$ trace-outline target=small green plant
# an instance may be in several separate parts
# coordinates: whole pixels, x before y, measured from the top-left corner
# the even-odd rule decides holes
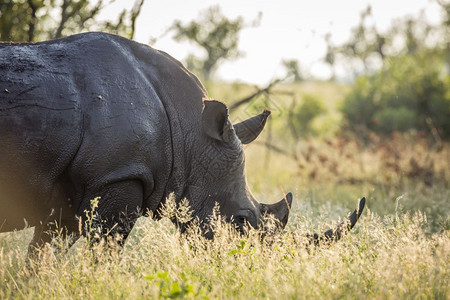
[[[205,290],[200,288],[196,289],[190,277],[183,272],[179,276],[180,281],[172,280],[167,272],[159,271],[152,275],[145,275],[143,278],[148,281],[150,285],[156,285],[159,287],[159,291],[158,298],[182,299],[186,298],[199,299],[209,299],[206,295]]]

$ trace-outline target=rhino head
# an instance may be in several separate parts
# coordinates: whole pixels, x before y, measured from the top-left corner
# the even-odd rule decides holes
[[[264,214],[273,214],[280,222],[281,228],[286,225],[293,197],[290,193],[278,203],[271,205],[259,203],[252,194],[247,184],[245,173],[245,157],[242,145],[252,142],[261,132],[271,111],[266,110],[261,114],[234,125],[229,120],[227,107],[223,103],[213,100],[203,100],[201,136],[198,146],[193,148],[198,149],[191,163],[189,176],[183,197],[189,199],[195,216],[199,218],[203,224],[206,224],[215,204],[219,205],[220,213],[226,220],[235,224],[238,230],[243,231],[246,225],[256,228],[261,227]],[[211,232],[206,235],[211,237]]]
[[[183,195],[189,200],[195,216],[205,225],[216,203],[219,205],[220,213],[229,222],[233,223],[239,231],[243,232],[246,225],[256,228],[264,226],[265,215],[272,215],[275,219],[277,230],[283,230],[287,223],[293,198],[291,193],[286,194],[280,201],[273,204],[267,204],[259,203],[252,194],[248,186],[245,175],[245,157],[242,145],[251,143],[261,132],[271,111],[265,110],[260,114],[234,125],[230,122],[226,105],[218,101],[212,100],[203,100],[201,138],[196,147],[195,159],[191,160],[190,173]],[[205,233],[206,237],[212,238],[212,231]],[[312,239],[319,239],[320,235],[311,235]]]

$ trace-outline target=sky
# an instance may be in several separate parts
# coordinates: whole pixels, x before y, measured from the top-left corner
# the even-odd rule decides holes
[[[283,76],[285,71],[282,65],[283,59],[297,59],[304,70],[311,75],[320,79],[328,79],[332,70],[322,61],[326,51],[325,34],[330,33],[334,44],[344,43],[350,36],[351,28],[359,24],[360,14],[370,3],[372,10],[372,22],[382,31],[387,29],[393,20],[407,16],[417,16],[422,9],[430,23],[438,23],[441,17],[438,7],[433,0],[378,0],[374,1],[360,0],[316,0],[312,1],[296,0],[235,0],[217,1],[195,0],[191,1],[175,0],[146,0],[137,22],[135,40],[148,44],[151,38],[159,38],[150,46],[164,51],[181,61],[189,54],[202,55],[202,50],[187,42],[177,42],[172,39],[173,34],[163,35],[176,19],[186,23],[199,17],[199,12],[211,6],[219,5],[224,15],[231,19],[242,16],[248,24],[256,19],[259,13],[263,14],[258,27],[243,29],[240,35],[239,49],[245,54],[241,58],[223,63],[216,74],[216,78],[228,81],[239,81],[262,85],[267,83],[278,76]],[[115,19],[123,8],[131,6],[134,0],[117,0],[101,17]],[[337,69],[337,75],[345,77],[346,69]]]

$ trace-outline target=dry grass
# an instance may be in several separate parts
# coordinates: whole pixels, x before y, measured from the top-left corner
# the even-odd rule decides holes
[[[125,298],[129,299],[152,298],[276,298],[280,299],[293,298],[307,299],[316,298],[373,298],[377,299],[426,298],[447,299],[449,294],[450,276],[448,265],[450,258],[450,237],[448,231],[429,235],[424,230],[428,219],[421,213],[380,217],[370,212],[364,215],[354,231],[342,240],[330,246],[315,248],[305,246],[306,220],[297,215],[290,227],[295,229],[294,234],[288,233],[278,236],[276,241],[269,244],[260,242],[256,231],[246,236],[239,236],[229,227],[217,221],[215,229],[216,239],[212,241],[204,241],[194,230],[183,237],[167,219],[157,222],[141,218],[123,250],[99,248],[89,250],[84,240],[79,241],[68,253],[55,255],[53,248],[47,248],[30,268],[24,264],[23,240],[25,233],[3,234],[0,243],[3,250],[0,255],[0,298],[41,299],[86,299]]]
[[[357,140],[345,138],[325,139],[311,139],[299,142],[290,149],[288,154],[278,154],[268,150],[262,144],[247,147],[248,180],[254,191],[261,201],[273,202],[280,198],[284,192],[293,191],[296,199],[294,209],[299,209],[301,214],[307,214],[330,211],[332,217],[337,217],[352,208],[356,200],[363,196],[368,197],[368,207],[380,215],[393,214],[397,210],[426,213],[430,220],[429,224],[433,232],[441,228],[450,229],[450,168],[450,144],[445,144],[437,147],[424,138],[408,135],[398,135],[394,137],[384,138],[373,137],[374,141],[364,144]]]
[[[123,250],[103,247],[90,249],[82,238],[66,253],[55,254],[55,250],[63,241],[55,241],[55,245],[47,248],[28,267],[25,263],[26,248],[31,236],[31,230],[0,234],[0,299],[83,299],[214,298],[336,299],[409,299],[413,298],[446,299],[450,298],[450,170],[450,144],[437,145],[417,135],[398,135],[386,138],[372,136],[365,144],[349,138],[313,138],[297,140],[288,139],[283,121],[284,112],[290,105],[290,99],[281,97],[278,104],[279,114],[273,114],[271,122],[274,123],[271,142],[287,153],[268,152],[260,143],[246,147],[248,181],[256,197],[262,202],[273,202],[281,199],[283,192],[294,191],[295,201],[286,233],[261,243],[258,232],[252,231],[246,236],[239,236],[229,227],[217,221],[215,241],[205,241],[194,230],[183,237],[167,218],[157,222],[144,218],[139,219]],[[333,245],[316,248],[306,246],[305,234],[332,226],[354,208],[357,198],[367,196],[367,208],[351,233]],[[330,111],[335,114],[339,96],[346,88],[333,85],[286,86],[297,93],[309,93],[318,89],[330,102]],[[236,85],[231,87],[215,87],[224,93],[223,99],[238,99],[248,94],[251,87]],[[238,114],[248,115],[248,111],[242,108]],[[267,132],[259,140],[264,141],[269,137]]]

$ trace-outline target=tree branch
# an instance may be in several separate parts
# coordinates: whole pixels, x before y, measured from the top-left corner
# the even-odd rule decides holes
[[[68,7],[70,2],[70,0],[63,0],[63,2],[61,5],[61,19],[55,34],[54,37],[55,38],[60,38],[62,35],[62,31],[66,22],[67,22],[68,17],[66,13]]]
[[[279,147],[274,145],[269,142],[263,141],[253,141],[252,143],[254,144],[263,146],[273,151],[278,153],[292,158],[295,159],[295,156],[289,152]]]
[[[140,13],[145,0],[140,0],[139,5],[137,1],[135,4],[135,5],[132,10],[131,15],[131,26],[130,39],[133,39],[134,37],[135,32],[136,20]]]
[[[31,42],[34,40],[36,20],[36,14],[38,7],[34,4],[33,0],[28,0],[27,2],[28,4],[31,9],[31,19],[29,24],[28,35],[28,41]]]
[[[277,84],[284,80],[285,79],[278,79],[274,80],[268,85],[264,88],[263,89],[259,89],[254,93],[240,100],[233,103],[230,107],[231,110],[238,108],[240,106],[249,102],[254,98],[264,93],[270,93],[270,89],[274,87]]]
[[[103,5],[103,0],[99,0],[92,10],[91,10],[90,14],[86,16],[81,18],[80,23],[79,21],[80,28],[84,28],[85,27],[84,24],[89,20],[94,18],[106,5]],[[109,4],[113,3],[115,1],[111,1]]]

